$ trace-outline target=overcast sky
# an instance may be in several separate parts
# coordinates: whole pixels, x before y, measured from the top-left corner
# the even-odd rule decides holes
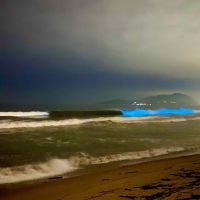
[[[39,103],[68,103],[93,102],[115,98],[131,98],[160,93],[183,92],[199,97],[200,81],[200,0],[194,0],[41,0],[0,0],[0,102]]]

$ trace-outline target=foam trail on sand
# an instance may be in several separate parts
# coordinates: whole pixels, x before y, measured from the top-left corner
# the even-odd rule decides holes
[[[30,164],[14,167],[0,168],[0,184],[19,182],[50,177],[54,176],[68,173],[73,171],[81,167],[89,165],[101,164],[105,164],[110,162],[114,162],[126,160],[135,160],[154,157],[164,155],[175,152],[180,152],[186,150],[181,147],[169,147],[167,148],[159,148],[133,152],[127,152],[120,154],[114,154],[97,157],[95,157],[82,153],[78,156],[72,156],[67,159],[52,159],[44,163]]]

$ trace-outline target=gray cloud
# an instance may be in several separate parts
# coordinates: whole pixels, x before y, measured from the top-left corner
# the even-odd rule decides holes
[[[108,1],[103,0],[99,1],[62,1],[20,1],[5,1],[3,4],[4,12],[1,12],[5,21],[3,29],[6,33],[13,35],[31,45],[53,48],[60,53],[64,53],[69,50],[85,58],[89,59],[93,58],[105,62],[113,68],[122,69],[153,70],[153,72],[160,73],[164,72],[171,75],[170,70],[177,71],[182,70],[182,76],[195,75],[199,70],[199,55],[200,49],[198,44],[200,41],[199,29],[200,23],[197,19],[200,17],[199,6],[199,1],[177,0],[175,1],[153,0],[148,1],[144,0],[112,0]]]
[[[37,67],[44,68],[55,68],[59,69],[72,68],[77,71],[82,71],[90,69],[94,71],[107,71],[111,78],[110,71],[114,74],[119,74],[124,78],[127,74],[135,79],[135,75],[142,74],[151,81],[152,77],[167,77],[165,83],[161,81],[150,88],[180,89],[189,88],[197,90],[200,77],[200,45],[200,20],[200,4],[199,0],[194,0],[190,1],[186,0],[116,0],[83,0],[46,0],[42,1],[36,0],[2,0],[0,10],[1,27],[0,32],[2,40],[3,49],[2,56],[4,60],[11,59],[16,59],[16,65],[12,68],[17,68],[20,64],[19,60],[27,59],[27,69],[34,58],[39,59]],[[84,63],[81,65],[71,64],[72,59],[76,59]],[[55,65],[44,63],[48,59],[53,62],[55,60]],[[147,81],[142,80],[144,87],[148,87]],[[171,79],[176,81],[171,84]]]

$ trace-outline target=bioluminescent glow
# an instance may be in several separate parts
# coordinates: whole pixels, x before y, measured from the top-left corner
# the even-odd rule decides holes
[[[162,109],[152,110],[139,109],[129,110],[120,110],[121,113],[123,117],[137,117],[144,116],[161,115],[184,115],[195,114],[195,113],[192,109],[188,108],[179,108],[175,109],[167,108],[160,108]]]

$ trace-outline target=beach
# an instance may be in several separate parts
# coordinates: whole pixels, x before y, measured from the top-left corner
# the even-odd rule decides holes
[[[0,199],[5,200],[33,200],[37,199],[60,200],[96,200],[141,199],[200,199],[200,155],[191,155],[175,158],[171,158],[148,162],[127,166],[120,167],[116,169],[84,175],[67,179],[61,179],[40,183],[27,185],[22,187],[14,185],[12,185],[5,187],[2,186],[0,192]]]

